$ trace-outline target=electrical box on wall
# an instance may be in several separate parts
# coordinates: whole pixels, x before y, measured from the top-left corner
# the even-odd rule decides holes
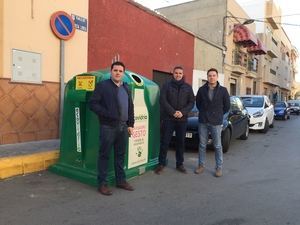
[[[12,81],[15,82],[38,83],[42,83],[41,76],[41,55],[42,54],[14,49],[12,51]]]

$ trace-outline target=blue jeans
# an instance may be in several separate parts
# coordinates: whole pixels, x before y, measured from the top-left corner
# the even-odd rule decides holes
[[[213,125],[206,123],[199,123],[198,132],[199,130],[199,166],[204,166],[205,164],[206,152],[206,148],[208,140],[208,136],[209,132],[210,132],[215,150],[216,169],[222,169],[223,159],[223,155],[221,139],[222,125]]]
[[[164,120],[162,126],[162,135],[160,148],[159,159],[159,164],[165,166],[166,166],[167,162],[167,153],[171,139],[173,135],[174,130],[176,134],[176,167],[183,165],[184,159],[184,155],[183,157],[185,145],[185,139],[187,123],[186,122],[182,122],[169,120]]]
[[[127,145],[128,137],[128,132],[126,124],[120,124],[114,127],[106,125],[100,125],[100,147],[98,157],[98,182],[99,186],[107,183],[107,177],[109,162],[109,158],[112,148],[114,149],[114,166],[116,181],[117,185],[125,181],[126,177],[124,169],[125,154]]]

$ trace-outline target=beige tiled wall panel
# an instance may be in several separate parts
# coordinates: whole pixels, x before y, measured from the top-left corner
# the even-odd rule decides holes
[[[59,107],[59,84],[55,83],[45,82],[41,85],[16,83],[11,83],[9,79],[0,79],[0,144],[5,144],[40,140],[53,139],[58,138]]]

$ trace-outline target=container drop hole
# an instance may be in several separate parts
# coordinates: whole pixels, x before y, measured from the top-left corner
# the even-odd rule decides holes
[[[131,75],[133,79],[134,79],[136,83],[140,84],[142,81],[137,75],[131,74],[133,75]]]

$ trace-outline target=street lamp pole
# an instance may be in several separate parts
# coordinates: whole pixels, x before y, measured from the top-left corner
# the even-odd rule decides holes
[[[223,56],[223,66],[225,62],[225,56],[227,51],[226,40],[226,35],[227,37],[225,30],[226,32],[227,22],[227,18],[233,18],[237,20],[238,24],[242,25],[246,25],[254,23],[256,21],[253,19],[246,19],[245,17],[245,21],[242,23],[238,20],[242,18],[238,18],[234,16],[229,16],[227,15],[223,17],[223,31],[222,44],[225,50],[224,49]],[[233,29],[231,29],[229,35],[233,32]]]

